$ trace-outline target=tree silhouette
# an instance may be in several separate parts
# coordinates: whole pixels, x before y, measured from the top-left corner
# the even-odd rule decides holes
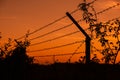
[[[24,80],[27,67],[29,68],[29,66],[33,65],[33,61],[34,59],[33,57],[29,57],[27,54],[26,49],[29,45],[30,43],[28,39],[27,38],[28,36],[26,35],[24,40],[23,41],[19,41],[15,39],[13,42],[12,39],[9,38],[8,41],[9,42],[7,42],[2,45],[0,43],[0,71],[2,75],[2,76],[0,75],[1,80],[3,77],[4,79],[5,80],[17,80],[15,79],[20,80]],[[1,36],[0,38],[2,38]]]
[[[0,47],[0,62],[3,62],[7,64],[21,65],[28,64],[32,64],[33,62],[33,57],[29,57],[26,52],[26,48],[29,46],[30,42],[26,39],[28,37],[25,37],[25,40],[23,41],[14,40],[15,44],[12,50],[11,47],[13,44],[12,45],[12,41],[9,37],[7,44],[6,42],[3,47]]]
[[[117,19],[113,21],[109,21],[105,23],[103,22],[98,22],[97,19],[97,14],[92,4],[86,2],[86,0],[84,0],[84,2],[80,4],[79,3],[79,7],[78,5],[79,9],[83,11],[83,16],[82,14],[84,21],[86,21],[87,24],[89,24],[89,29],[91,33],[91,37],[92,39],[96,38],[100,40],[97,41],[99,41],[103,49],[101,53],[103,56],[104,57],[100,60],[104,61],[104,63],[109,64],[115,64],[116,62],[117,55],[119,54],[120,48],[120,42],[119,38],[120,30],[120,21]],[[113,39],[115,40],[113,41],[109,38],[107,37],[109,36]]]
[[[15,41],[17,44],[15,48],[12,52],[10,56],[8,56],[8,62],[14,63],[14,64],[18,65],[18,64],[20,65],[23,64],[21,65],[26,64],[31,64],[32,62],[31,58],[32,59],[33,58],[28,57],[28,55],[26,53],[26,46],[27,48],[26,42],[23,42],[15,40]],[[30,60],[31,60],[31,61],[30,62]]]

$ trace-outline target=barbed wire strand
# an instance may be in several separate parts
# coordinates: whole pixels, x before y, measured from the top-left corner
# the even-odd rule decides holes
[[[31,39],[29,39],[30,41],[43,37],[53,33],[64,29],[69,27],[73,25],[73,23],[71,23],[67,25],[60,28],[54,30],[46,33],[44,34]],[[79,22],[84,21],[81,19],[76,22]]]
[[[34,46],[35,45],[44,43],[55,40],[68,36],[70,36],[70,35],[78,33],[80,31],[74,31],[76,32],[69,33],[55,38],[47,40],[40,42],[32,44],[29,46]],[[114,18],[110,20],[109,20],[106,22],[104,23],[107,23],[111,21],[113,21],[120,18],[120,17],[116,17],[118,18]],[[91,39],[94,40],[99,38],[93,38],[95,39]],[[86,28],[85,31],[89,29],[87,28]],[[109,35],[107,36],[111,36],[113,35]],[[80,21],[79,19],[78,23]],[[45,36],[44,34],[43,36]],[[50,32],[49,31],[49,33],[50,33]],[[41,37],[42,37],[42,36],[41,35]]]
[[[106,22],[104,23],[108,23],[115,20],[120,18],[120,16],[115,18],[114,18],[110,20],[109,20]],[[89,29],[90,28],[86,28],[85,31]],[[98,38],[93,38],[95,39],[91,39],[94,40]],[[77,21],[80,22],[82,20]],[[107,36],[111,36],[113,35],[109,35]],[[46,41],[48,40],[44,41],[44,42],[48,42]],[[42,43],[41,41],[40,44]],[[77,34],[77,31],[76,32]],[[66,33],[66,35],[67,35],[67,34]],[[61,37],[62,37],[62,36],[61,35]],[[39,44],[39,43],[38,42],[38,44]],[[36,44],[35,43],[35,45],[36,45]]]
[[[29,35],[33,34],[38,31],[44,29],[44,27],[46,27],[55,23],[63,18],[65,18],[65,16],[64,16],[60,18],[44,26],[28,34]],[[113,8],[120,5],[119,3],[115,5],[114,5],[103,10],[95,14],[100,14]],[[21,37],[16,39],[17,40],[24,38],[26,35],[25,35]],[[71,11],[72,14],[79,10],[80,9],[78,9],[74,10],[72,13]],[[109,20],[109,22],[114,20],[116,19],[111,19],[113,20]],[[79,22],[84,20],[82,19],[80,19]],[[13,40],[12,42],[14,42]],[[92,3],[93,3],[93,2],[92,1]],[[120,18],[120,17],[119,16],[119,18]],[[51,31],[51,33],[52,33],[52,32]]]
[[[64,16],[60,18],[56,20],[55,20],[52,22],[34,31],[26,35],[28,35],[28,36],[35,33],[36,32],[45,28],[46,28],[51,25],[61,20],[67,16]],[[114,5],[103,10],[95,14],[100,14],[113,8],[120,5],[119,3],[115,5]],[[27,36],[25,35],[23,36],[22,36],[16,39],[17,40],[21,39]],[[77,9],[71,12],[72,14],[79,10],[80,9]],[[80,19],[80,20],[77,21],[79,22],[84,21],[82,20],[84,19]],[[91,3],[93,3],[92,1]],[[13,40],[13,42],[14,42],[14,41]]]
[[[37,29],[27,35],[29,36],[35,33],[48,27],[51,25],[52,25],[57,22],[67,17],[66,15],[62,17],[57,19],[50,23],[44,26],[39,28],[40,29]],[[80,10],[78,9],[76,9],[71,12],[69,13],[73,14],[77,12],[78,11]],[[17,38],[17,40],[21,39],[25,37],[25,35],[21,36],[22,37]]]
[[[75,50],[73,53],[73,55],[72,53],[68,60],[68,62],[70,62],[74,54],[78,51],[81,46],[82,48],[82,46],[85,41],[83,41]]]
[[[99,0],[94,0],[91,2],[87,4],[92,4],[96,2],[97,1]]]
[[[108,8],[97,13],[97,14],[101,14],[102,13],[115,7],[120,5],[119,3],[116,5],[114,5]],[[120,18],[119,16],[118,18],[116,18],[108,21],[112,21],[116,19]],[[83,21],[81,20],[83,19],[79,20],[79,21]],[[18,37],[18,39],[19,39],[19,38]]]
[[[36,43],[30,45],[30,46],[34,46],[40,44],[41,44],[52,41],[62,38],[75,34],[81,31],[75,31],[61,36],[60,36],[50,39]]]
[[[42,35],[34,38],[32,39],[29,40],[33,40],[47,35],[58,31],[68,27],[74,24],[72,23],[63,27],[52,31]],[[115,7],[120,5],[119,3],[117,4],[112,6],[105,9],[101,11],[96,13],[97,15],[102,14],[102,13],[107,11]],[[76,22],[80,22],[84,20],[82,19],[81,19]]]
[[[83,42],[84,40],[80,41],[76,41],[74,42],[61,45],[52,47],[42,49],[31,51],[27,51],[29,52],[33,52],[44,51],[53,49],[58,48],[69,46]]]
[[[61,54],[49,55],[37,56],[31,56],[34,57],[45,57],[58,56],[63,56],[68,55],[72,55],[73,53],[63,53],[65,54]],[[74,54],[86,53],[84,52],[77,52],[75,53]]]
[[[97,12],[98,15],[111,9],[116,7],[120,5],[120,3],[117,3],[117,4],[107,8],[99,12]]]
[[[65,26],[52,31],[48,32],[44,34],[31,39],[30,40],[30,41],[34,40],[38,38],[40,38],[53,33],[59,31],[68,27],[74,24],[72,23],[70,24]]]
[[[53,24],[67,17],[66,15],[62,17],[57,19],[50,23],[38,29],[37,29],[34,31],[28,34],[30,37],[30,35],[35,33],[43,29],[48,27]],[[80,10],[78,9],[76,9],[71,12],[69,13],[72,14],[73,14],[77,12],[78,11]],[[25,35],[18,38],[17,39],[17,40],[21,39],[25,37],[25,36]],[[87,4],[92,4],[96,1],[98,0],[95,0],[89,3]]]
[[[118,17],[113,19],[112,19],[107,22],[113,21],[120,18],[120,17]],[[97,50],[95,51],[99,51],[101,53],[101,50],[99,50],[95,47],[93,46],[91,46],[95,49]],[[111,9],[109,8],[105,10],[98,13],[99,14],[104,12],[105,11]],[[54,56],[58,56],[56,55],[54,55]],[[66,54],[61,54],[64,55]],[[114,5],[113,7],[115,7]],[[117,3],[117,5],[118,5],[118,4]],[[111,6],[111,8],[112,8],[112,7]],[[75,52],[75,54],[76,54],[76,53]],[[52,55],[52,56],[53,56],[53,55]]]

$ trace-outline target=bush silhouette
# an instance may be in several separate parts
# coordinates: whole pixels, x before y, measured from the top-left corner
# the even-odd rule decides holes
[[[12,51],[11,55],[6,57],[5,60],[7,63],[16,65],[29,64],[33,62],[31,61],[30,63],[29,61],[31,58],[30,59],[26,53],[26,48],[22,46],[18,46]]]
[[[25,41],[19,41],[15,40],[11,42],[10,38],[8,41],[8,42],[1,46],[3,47],[0,47],[0,73],[1,71],[2,75],[0,75],[1,80],[3,77],[3,80],[24,80],[25,76],[25,74],[27,67],[28,67],[33,64],[33,57],[29,57],[27,54],[26,49],[29,45],[29,42],[26,38]],[[11,44],[14,42],[15,42],[15,45]]]

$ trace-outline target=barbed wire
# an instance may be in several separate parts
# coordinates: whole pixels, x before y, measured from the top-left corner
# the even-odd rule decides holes
[[[34,45],[32,46],[39,44],[47,42],[54,40],[56,40],[58,37],[58,39],[64,37],[69,36],[67,35],[72,35],[72,33],[67,34],[62,36],[61,36],[51,39],[37,43],[33,44],[31,44],[31,46]],[[106,22],[104,23],[110,23],[108,22],[113,21],[120,18],[120,16],[115,18],[114,18],[110,20],[109,20]],[[74,34],[79,32],[80,31],[76,31],[74,32],[73,33]],[[86,28],[85,31],[89,29],[90,28]],[[99,38],[93,38],[95,39],[91,39],[94,40]],[[106,35],[109,36],[113,36],[111,35]],[[77,21],[80,22],[82,20]]]
[[[28,34],[29,37],[30,35],[35,33],[43,29],[48,27],[53,24],[65,18],[66,17],[68,16],[64,16],[60,18],[55,20],[52,22],[36,30]],[[72,14],[78,11],[80,9],[75,9],[75,10],[70,13]],[[25,35],[22,36],[16,39],[17,40],[21,39],[25,37]],[[95,2],[96,1],[98,0],[95,0],[89,3],[90,4],[91,4]]]
[[[42,35],[34,38],[32,39],[29,40],[33,40],[47,35],[58,31],[68,27],[72,25],[73,23],[70,24],[63,27],[52,31]],[[96,13],[97,15],[102,14],[102,13],[107,11],[115,7],[120,5],[119,3],[117,4],[112,6],[105,9],[101,11]],[[76,22],[80,22],[84,20],[82,19],[81,19]]]
[[[61,20],[67,17],[66,15],[62,17],[57,19],[52,22],[47,24],[47,25],[44,26],[39,28],[40,29],[37,29],[27,35],[29,36],[35,33],[48,27],[51,25],[54,25],[52,24],[56,23]],[[78,11],[80,10],[78,9],[76,9],[71,12],[69,13],[73,14],[77,12]],[[17,40],[21,39],[25,37],[25,35],[22,36],[18,38],[17,39]]]
[[[28,34],[29,37],[30,35],[35,33],[43,29],[48,27],[53,24],[67,17],[66,15],[62,17],[57,19],[50,23],[38,29],[37,29],[34,31]],[[78,8],[69,13],[72,14],[73,14],[77,12],[78,11],[80,10]],[[18,38],[17,39],[17,40],[21,39],[25,37],[25,35],[22,36]],[[89,3],[87,4],[92,4],[96,1],[98,0],[95,0]]]
[[[60,36],[50,39],[36,43],[30,45],[30,46],[34,46],[40,44],[41,44],[52,41],[62,38],[75,34],[81,31],[75,31],[61,36]]]
[[[119,3],[110,7],[105,9],[105,10],[103,10],[97,13],[97,14],[100,14],[113,8],[120,5]],[[56,32],[56,31],[50,32],[45,34],[41,36],[44,36],[53,33],[53,32]],[[115,20],[116,18],[113,19],[108,21],[109,21]],[[79,20],[79,22],[82,21],[82,19],[81,20]],[[59,29],[57,31],[59,31]],[[62,28],[60,29],[61,30]],[[119,18],[120,18],[120,17]],[[117,18],[118,19],[118,18]],[[72,25],[72,24],[71,25]]]
[[[120,5],[120,3],[117,3],[117,4],[107,8],[99,12],[97,12],[98,15],[111,9],[116,7]]]
[[[62,53],[64,54],[60,54],[48,55],[36,56],[31,56],[34,57],[45,57],[58,56],[63,56],[68,55],[72,55],[73,53]],[[81,52],[78,52],[74,53],[75,54],[85,53],[85,51]],[[97,52],[99,50],[93,50],[93,52]],[[101,51],[100,49],[99,51]]]
[[[74,24],[72,22],[71,24],[64,26],[55,30],[48,32],[44,34],[31,39],[30,40],[30,41],[34,40],[38,38],[40,38],[53,33],[59,31],[68,27]]]
[[[71,23],[67,25],[62,27],[49,32],[44,34],[31,39],[28,39],[31,41],[36,39],[41,38],[48,35],[53,33],[64,29],[69,27],[73,25],[73,23]],[[76,22],[80,22],[84,20],[82,19],[81,19]]]
[[[55,38],[47,40],[40,42],[32,44],[29,46],[34,46],[35,45],[44,43],[55,40],[68,36],[70,36],[70,35],[78,33],[80,31],[74,31],[76,32],[69,33]],[[116,17],[118,18],[114,18],[110,20],[109,20],[106,22],[104,23],[107,23],[111,21],[113,21],[120,18],[120,17]],[[85,31],[89,29],[90,28],[86,28]],[[94,40],[98,38],[93,38],[95,39],[91,39]],[[106,35],[109,36],[113,36],[111,35]],[[80,22],[82,20],[77,21]],[[44,36],[45,36],[45,35],[44,34]],[[41,37],[42,37],[42,36],[41,35]]]
[[[28,37],[29,35],[34,34],[36,32],[45,28],[47,28],[49,25],[51,25],[59,21],[66,17],[66,16],[64,16],[28,34],[27,34]],[[96,13],[98,15],[111,9],[116,7],[116,6],[119,6],[120,4],[118,3],[117,4],[107,8],[101,11]],[[27,36],[25,35],[18,38],[16,40],[18,40],[21,39]],[[80,9],[77,9],[71,12],[72,14],[76,12]],[[80,22],[83,21],[83,19],[78,20],[78,22]],[[94,1],[90,3],[93,3]],[[54,31],[50,33],[53,33]],[[45,36],[45,35],[42,35],[42,36]],[[113,19],[114,21],[115,19]],[[112,21],[111,19],[110,21]],[[71,25],[71,24],[68,24]],[[47,33],[46,34],[47,35]],[[120,18],[120,17],[119,18]],[[58,30],[59,31],[59,30]],[[56,31],[55,31],[56,32]],[[37,38],[36,38],[37,39]],[[14,41],[13,42],[14,42]]]
[[[69,56],[68,62],[70,62],[70,60],[71,60],[73,56],[83,44],[85,41],[83,41],[76,49],[70,57]]]
[[[49,50],[53,49],[58,48],[69,46],[83,42],[84,40],[80,41],[76,41],[74,42],[61,45],[52,47],[42,49],[31,51],[27,51],[30,52],[35,52],[42,51]]]
[[[92,4],[96,2],[97,1],[99,0],[94,0],[91,2],[87,4]]]
[[[58,56],[63,56],[68,55],[72,55],[73,53],[63,53],[65,54],[61,54],[49,55],[37,56],[31,56],[34,57],[45,57]],[[74,54],[86,53],[84,52],[77,52],[75,53]]]
[[[42,35],[35,38],[29,40],[33,40],[37,38],[46,36],[47,35],[55,32],[70,26],[72,25],[72,23],[68,25],[61,28],[55,30]],[[68,34],[66,34],[62,36],[57,37],[52,39],[41,42],[40,43],[40,44],[46,42],[58,39],[64,37],[74,34],[79,32],[80,31],[76,31]],[[107,22],[104,23],[110,23],[108,22],[113,21],[120,18],[120,15],[119,17],[111,19],[112,20],[108,20]],[[81,20],[81,19],[77,21],[78,22],[82,21]],[[86,28],[85,31],[89,29],[90,28]],[[112,35],[108,35],[106,36],[110,36]],[[32,45],[34,45],[33,43]],[[36,46],[36,43],[35,44]],[[39,44],[39,43],[38,42],[38,44]]]

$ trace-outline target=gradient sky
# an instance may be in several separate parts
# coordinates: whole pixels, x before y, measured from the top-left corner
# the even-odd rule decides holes
[[[33,31],[61,17],[64,16],[67,11],[70,12],[76,9],[77,9],[78,4],[82,2],[84,0],[0,0],[0,32],[2,32],[3,39],[5,40],[8,38],[17,38],[25,34],[28,30]],[[95,4],[95,6],[94,6],[97,12],[113,5],[120,1],[118,0],[98,0]],[[109,11],[104,14],[97,16],[99,17],[99,21],[103,20],[103,21],[111,19],[119,16],[120,11],[120,7],[117,7]],[[60,44],[66,41],[70,42],[73,40],[78,40],[81,38],[82,40],[84,37],[80,35],[82,34],[78,34],[77,36],[72,36],[72,40],[70,36],[70,38],[66,38],[62,40],[55,42],[48,43],[50,44],[48,45],[57,44],[55,45]],[[76,29],[74,25],[71,29],[70,27],[69,29],[62,32],[56,33],[58,34],[53,34],[52,37],[54,36],[55,37],[59,35],[64,34],[69,31],[69,32],[77,30],[77,27]],[[56,28],[54,27],[50,28],[49,27],[47,31],[44,30],[39,33],[38,33],[35,35],[33,35],[33,37],[50,31],[51,30]],[[63,25],[63,26],[68,23],[70,23],[69,19],[67,19],[55,25]],[[75,16],[74,17],[78,19],[82,17]],[[51,37],[51,36],[44,38],[43,39],[43,40],[48,38],[52,38]],[[85,28],[84,25],[86,24],[82,23],[80,24],[83,24],[83,28]],[[58,51],[61,51],[61,50],[57,50],[55,53],[58,53]],[[65,49],[62,49],[62,51],[63,52],[65,52]],[[41,40],[37,40],[32,43],[39,41]],[[87,0],[89,2],[94,0]],[[39,49],[40,46],[36,48],[35,49]],[[76,48],[76,46],[74,50],[73,48],[73,52]],[[54,52],[52,50],[51,52],[54,53]],[[80,38],[78,36],[81,36]],[[47,45],[45,44],[44,44],[45,46]],[[43,46],[42,44],[41,46]],[[35,48],[31,48],[33,49]],[[113,17],[110,17],[111,16]]]
[[[38,29],[38,28],[47,24],[51,22],[60,17],[64,16],[66,11],[70,11],[76,9],[76,6],[79,4],[80,0],[68,0],[70,1],[66,0],[0,0],[0,30],[2,33],[2,35],[6,35],[6,37],[12,37],[17,38],[15,37],[20,36],[26,33],[28,29],[29,30],[31,31],[37,29]]]
[[[17,38],[15,37],[20,36],[26,33],[28,29],[29,30],[32,31],[32,30],[37,29],[42,26],[48,24],[48,23],[53,21],[58,18],[64,16],[66,11],[71,11],[77,8],[77,5],[83,0],[0,0],[0,30],[2,33],[2,35],[6,35],[6,37],[10,37]],[[118,0],[99,0],[97,1],[101,4],[98,4],[99,7],[97,8],[101,9],[105,7],[109,6],[115,2],[120,1]],[[89,0],[87,1],[91,1],[93,0]]]

